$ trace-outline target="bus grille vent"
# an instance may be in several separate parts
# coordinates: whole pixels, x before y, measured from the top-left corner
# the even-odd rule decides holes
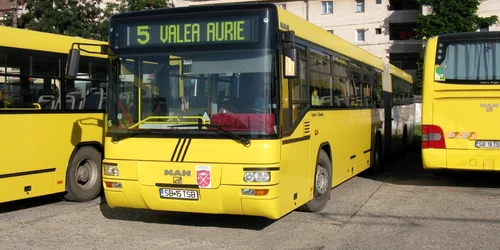
[[[311,122],[307,121],[305,122],[304,123],[304,136],[306,136],[310,134],[310,123]]]

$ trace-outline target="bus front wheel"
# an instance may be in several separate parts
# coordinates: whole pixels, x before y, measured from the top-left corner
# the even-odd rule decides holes
[[[322,210],[327,204],[330,198],[330,194],[332,183],[332,165],[330,160],[327,154],[324,150],[320,150],[318,160],[316,165],[314,183],[314,198],[302,206],[299,210],[309,212],[317,212]]]
[[[64,198],[71,201],[78,201],[80,202],[93,200],[98,196],[101,190],[101,178],[102,174],[101,169],[101,153],[93,147],[89,146],[86,146],[79,149],[78,150],[71,159],[67,174],[67,193]]]

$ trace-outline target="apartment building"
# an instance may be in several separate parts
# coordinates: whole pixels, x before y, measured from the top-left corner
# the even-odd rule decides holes
[[[5,13],[9,12],[7,11],[12,11],[14,8],[14,2],[10,0],[0,0],[0,21],[3,20]]]

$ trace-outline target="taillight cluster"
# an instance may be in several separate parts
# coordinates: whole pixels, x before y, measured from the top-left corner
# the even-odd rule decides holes
[[[445,149],[446,147],[444,135],[443,131],[439,126],[435,125],[422,125],[422,148],[432,148]]]

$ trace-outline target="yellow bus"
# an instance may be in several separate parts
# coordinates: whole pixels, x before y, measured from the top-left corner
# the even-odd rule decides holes
[[[50,194],[65,193],[65,198],[74,201],[86,201],[96,198],[102,191],[102,182],[101,167],[103,152],[104,122],[108,68],[108,57],[98,54],[85,54],[80,63],[77,78],[65,81],[64,69],[68,52],[74,42],[100,44],[107,43],[78,38],[0,26],[0,132],[1,136],[0,151],[0,203]]]
[[[277,219],[295,209],[314,212],[322,210],[330,198],[330,189],[373,166],[376,173],[383,157],[411,143],[413,124],[411,76],[362,49],[272,4],[237,4],[178,8],[121,14],[111,17],[110,48],[102,50],[109,53],[113,70],[110,74],[108,112],[103,178],[105,196],[109,206],[159,210],[222,214],[251,215]],[[70,63],[78,62],[78,48],[70,52]],[[75,73],[68,69],[68,76]]]
[[[500,133],[495,122],[498,118],[500,99],[500,32],[472,32],[464,33],[445,34],[430,38],[426,44],[425,53],[422,102],[422,157],[424,169],[431,169],[438,173],[442,170],[467,170],[496,171],[500,170]]]

